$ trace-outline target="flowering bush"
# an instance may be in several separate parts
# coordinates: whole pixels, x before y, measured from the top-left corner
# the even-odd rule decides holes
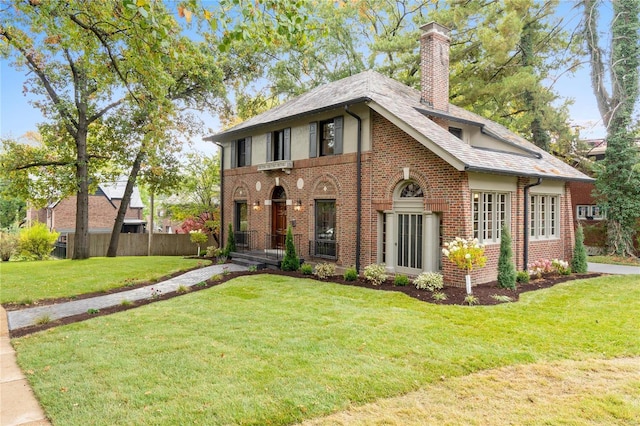
[[[551,261],[548,259],[542,259],[528,264],[528,271],[530,276],[534,276],[539,279],[544,274],[552,272],[554,268]]]
[[[440,273],[432,272],[423,272],[416,277],[413,282],[417,289],[427,289],[432,292],[443,288],[443,277]]]
[[[568,275],[571,273],[571,269],[568,262],[563,260],[557,259],[553,259],[552,261],[552,265],[556,272],[562,275]]]
[[[486,263],[487,258],[484,255],[484,245],[480,244],[477,238],[468,240],[458,237],[448,243],[444,243],[443,254],[459,268],[465,270],[467,273],[473,270],[473,267],[483,267]]]
[[[386,270],[384,264],[372,264],[365,267],[364,272],[364,278],[369,281],[374,285],[379,285],[387,279]]]

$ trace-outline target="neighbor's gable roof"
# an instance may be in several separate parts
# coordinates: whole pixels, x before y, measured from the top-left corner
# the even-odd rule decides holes
[[[301,117],[367,101],[368,106],[386,118],[457,169],[462,170],[556,179],[592,181],[592,179],[499,124],[451,104],[448,112],[431,110],[420,102],[420,92],[374,71],[366,71],[356,75],[321,86],[237,125],[226,131],[204,138],[210,141],[228,141],[264,126],[287,122]],[[428,114],[481,127],[482,132],[505,143],[520,148],[522,154],[470,146],[427,117]]]
[[[126,180],[117,180],[119,181],[112,182],[102,183],[98,185],[100,189],[104,194],[110,201],[117,199],[121,200],[123,198],[127,182]],[[144,207],[138,187],[134,186],[131,196],[129,207],[132,208],[142,208]]]

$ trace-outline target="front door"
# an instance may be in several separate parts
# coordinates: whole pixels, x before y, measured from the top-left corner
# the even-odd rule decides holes
[[[287,217],[286,200],[278,201],[274,200],[272,203],[272,219],[273,217],[272,226],[272,248],[279,249],[284,249],[287,230]]]

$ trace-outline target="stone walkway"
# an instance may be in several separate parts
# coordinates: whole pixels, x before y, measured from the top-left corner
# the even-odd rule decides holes
[[[168,280],[131,290],[84,299],[43,306],[11,311],[7,312],[9,331],[33,325],[40,319],[45,317],[52,321],[62,318],[85,313],[90,309],[101,309],[121,304],[124,299],[132,302],[137,300],[148,299],[152,296],[152,292],[163,294],[174,291],[181,286],[190,287],[201,282],[205,281],[215,275],[222,274],[225,270],[229,272],[246,271],[246,267],[233,264],[226,264],[222,265],[215,265],[197,269]]]

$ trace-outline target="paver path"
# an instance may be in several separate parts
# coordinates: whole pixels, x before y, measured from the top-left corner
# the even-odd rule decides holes
[[[13,330],[33,325],[38,319],[46,316],[51,321],[79,314],[85,313],[90,309],[101,309],[121,304],[123,300],[133,301],[151,298],[152,288],[162,294],[174,291],[180,286],[190,287],[206,280],[225,271],[231,272],[246,271],[246,267],[233,264],[226,264],[222,265],[214,265],[197,269],[167,280],[143,287],[127,291],[120,292],[84,299],[6,312],[9,330]]]

